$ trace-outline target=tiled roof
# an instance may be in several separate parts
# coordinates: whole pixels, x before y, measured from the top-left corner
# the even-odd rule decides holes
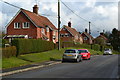
[[[77,33],[77,36],[79,34],[76,30],[76,29],[69,27],[64,25],[64,26],[74,37]]]
[[[45,17],[38,14],[36,14],[27,10],[21,9],[21,11],[25,13],[37,26],[43,27],[50,26],[52,29],[57,30],[57,28],[50,22],[48,18]]]
[[[85,34],[87,37],[93,39],[91,40],[95,39],[88,33],[84,32],[81,34]]]
[[[104,40],[108,40],[105,36],[101,35],[96,38],[99,38],[100,37],[104,39]]]

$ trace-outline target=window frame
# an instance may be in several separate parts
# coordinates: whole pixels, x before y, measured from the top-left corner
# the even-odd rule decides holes
[[[20,29],[20,25],[21,26],[19,22],[15,22],[14,25],[14,29]]]
[[[22,24],[22,28],[30,28],[30,22],[23,22]]]

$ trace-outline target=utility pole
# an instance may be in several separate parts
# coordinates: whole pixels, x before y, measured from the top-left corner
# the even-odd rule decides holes
[[[89,34],[91,34],[91,31],[90,26],[91,22],[89,22]]]
[[[58,50],[60,50],[60,0],[58,0]]]

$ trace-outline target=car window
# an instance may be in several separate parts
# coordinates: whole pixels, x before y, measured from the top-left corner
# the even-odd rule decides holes
[[[112,49],[105,49],[105,51],[110,51]]]
[[[76,51],[74,50],[66,50],[65,53],[76,53]]]
[[[80,54],[81,53],[88,53],[88,51],[86,50],[78,50]]]

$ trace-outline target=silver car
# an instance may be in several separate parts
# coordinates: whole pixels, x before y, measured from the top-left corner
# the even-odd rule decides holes
[[[62,58],[62,62],[64,62],[68,60],[73,60],[77,62],[83,61],[82,60],[82,55],[78,53],[80,52],[76,49],[67,49],[69,50],[65,50],[65,51]]]
[[[104,50],[104,54],[102,55],[112,55],[112,50],[108,48]]]

